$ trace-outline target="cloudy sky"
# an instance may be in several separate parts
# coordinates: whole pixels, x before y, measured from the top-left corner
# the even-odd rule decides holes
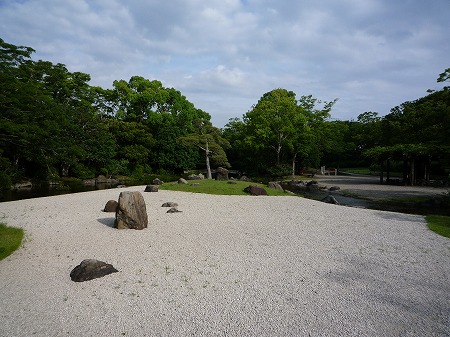
[[[332,118],[344,120],[354,119],[364,111],[375,111],[384,116],[396,105],[425,96],[427,89],[440,89],[443,85],[436,83],[437,76],[450,66],[450,0],[444,0],[165,0],[0,0],[0,38],[11,44],[30,46],[36,50],[33,58],[65,64],[70,71],[80,71],[92,75],[91,84],[111,88],[113,80],[128,79],[134,75],[160,80],[165,87],[173,87],[180,91],[197,107],[210,113],[214,126],[223,127],[230,118],[242,117],[263,94],[275,88],[283,88],[294,91],[298,97],[310,94],[319,99],[327,101],[339,98],[332,111]]]

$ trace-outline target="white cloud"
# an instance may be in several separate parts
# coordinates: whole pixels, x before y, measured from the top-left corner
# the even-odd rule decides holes
[[[197,106],[210,113],[215,124],[222,127],[231,117],[240,117],[267,91],[279,87],[295,91],[299,95],[310,94],[324,100],[340,99],[331,115],[339,118],[350,119],[365,111],[378,111],[382,114],[388,113],[389,109],[407,100],[419,98],[429,88],[435,88],[437,75],[449,66],[448,59],[450,48],[448,41],[450,3],[446,0],[396,2],[387,0],[306,0],[299,2],[264,0],[174,0],[167,2],[152,0],[64,0],[0,0],[0,27],[5,41],[19,45],[30,46],[37,50],[36,58],[65,63],[71,71],[81,71],[91,74],[93,84],[108,87],[116,79],[127,79],[135,75],[161,80],[165,85],[177,88]]]

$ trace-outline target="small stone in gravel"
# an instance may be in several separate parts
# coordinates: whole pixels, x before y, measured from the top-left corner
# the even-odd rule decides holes
[[[104,262],[93,259],[85,259],[77,266],[71,271],[70,276],[72,281],[77,282],[82,282],[105,276],[112,273],[119,272],[112,265]]]
[[[175,207],[173,207],[169,209],[166,213],[172,213],[183,212],[179,210]]]
[[[147,185],[145,189],[145,192],[158,192],[159,188],[159,185]]]
[[[177,207],[178,205],[177,203],[173,202],[166,202],[164,203],[163,203],[161,207]]]
[[[115,200],[109,200],[106,204],[103,211],[106,212],[116,212],[116,209],[118,205],[118,202]]]

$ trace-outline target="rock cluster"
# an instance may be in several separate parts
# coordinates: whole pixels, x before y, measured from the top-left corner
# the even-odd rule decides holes
[[[200,173],[201,174],[191,174],[185,179],[190,180],[202,180],[204,179],[204,175]]]

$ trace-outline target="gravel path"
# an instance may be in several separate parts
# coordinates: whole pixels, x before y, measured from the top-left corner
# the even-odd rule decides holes
[[[0,336],[337,336],[450,336],[450,240],[428,230],[422,217],[418,216],[331,205],[293,196],[278,197],[220,196],[164,191],[143,194],[149,216],[149,227],[142,231],[112,229],[114,214],[101,212],[107,200],[116,199],[121,190],[144,190],[141,186],[117,190],[108,190],[0,203],[0,221],[26,229],[24,246],[0,263]],[[82,283],[71,282],[69,272],[85,258],[93,258],[113,264],[120,272]],[[168,201],[177,202],[182,213],[166,214],[167,209],[159,206]]]
[[[321,185],[334,186],[339,186],[343,190],[349,191],[361,197],[376,200],[390,198],[415,197],[432,196],[445,195],[449,193],[450,189],[446,187],[414,186],[393,185],[381,184],[379,182],[379,177],[358,175],[342,176],[316,176],[315,179],[318,180]]]

